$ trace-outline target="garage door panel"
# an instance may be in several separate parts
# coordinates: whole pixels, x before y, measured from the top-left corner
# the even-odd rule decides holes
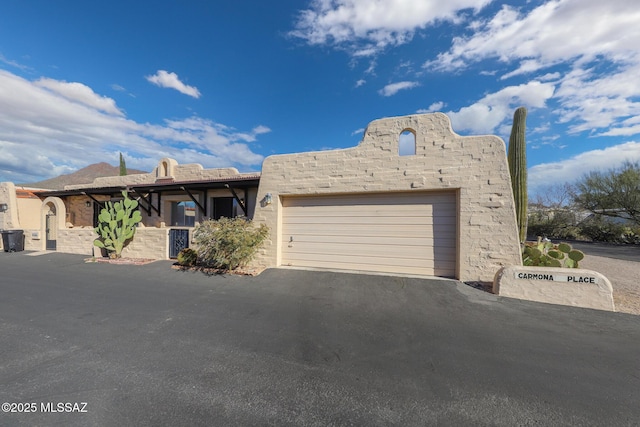
[[[289,242],[291,236],[297,239],[301,236],[317,235],[328,236],[374,236],[384,238],[410,235],[416,238],[434,238],[434,232],[431,227],[422,227],[418,228],[407,225],[386,225],[372,232],[370,225],[356,224],[318,224],[313,227],[304,224],[288,225],[282,232],[282,238]],[[442,235],[443,231],[437,230],[436,236]],[[450,230],[455,230],[455,226],[451,226]]]
[[[295,206],[287,208],[287,215],[291,217],[303,216],[329,216],[329,217],[350,215],[351,216],[384,216],[397,217],[400,213],[402,216],[429,217],[440,214],[447,216],[450,211],[455,211],[456,206],[455,203],[439,205],[434,211],[432,205],[419,204],[399,205],[342,206]]]
[[[342,263],[337,263],[332,259],[315,258],[311,259],[301,260],[297,263],[290,264],[293,266],[300,266],[316,268],[355,270],[391,273],[400,273],[424,275],[432,275],[444,277],[454,277],[455,267],[455,263],[451,262],[444,263],[440,262],[437,264],[428,261],[418,264],[414,262],[409,262],[404,265],[397,264],[393,265],[373,263],[371,259],[364,257],[352,257]]]
[[[333,243],[340,244],[354,244],[375,245],[394,246],[398,245],[403,246],[428,246],[449,247],[455,248],[455,242],[447,238],[434,238],[433,236],[425,237],[421,236],[403,237],[399,237],[395,235],[386,236],[382,242],[379,236],[365,236],[336,233],[319,235],[315,234],[311,234],[307,235],[298,233],[296,237],[292,248],[287,240],[287,247],[294,252],[298,245],[303,244],[329,244]]]
[[[454,260],[456,248],[439,248],[437,252],[427,250],[402,252],[398,251],[390,252],[389,249],[379,246],[373,246],[365,249],[359,249],[358,252],[338,252],[322,249],[313,248],[305,252],[301,246],[298,251],[289,251],[288,258],[289,261],[301,260],[326,259],[334,259],[341,264],[347,262],[354,257],[363,257],[367,259],[367,263],[373,264],[412,265],[420,264],[424,261]],[[406,263],[401,260],[406,260]]]
[[[288,210],[290,216],[313,216],[318,215],[341,216],[349,215],[372,216],[384,215],[385,216],[395,216],[399,215],[408,216],[429,216],[438,215],[439,212],[448,212],[456,208],[456,203],[443,203],[434,210],[432,205],[418,204],[396,205],[375,205],[343,206],[297,206],[289,207],[285,206]]]
[[[294,258],[296,254],[306,254],[317,255],[321,254],[332,255],[338,258],[350,256],[355,253],[360,255],[379,259],[375,262],[380,262],[384,263],[387,259],[396,258],[404,258],[417,260],[424,259],[434,259],[435,255],[434,246],[429,246],[390,244],[385,243],[383,244],[339,243],[293,242],[291,247],[288,245],[288,258]],[[455,253],[455,248],[449,247],[438,248],[438,252],[441,256],[450,255]]]
[[[372,257],[359,254],[344,255],[338,258],[335,257],[335,254],[323,253],[298,253],[290,260],[295,261],[304,261],[313,267],[313,263],[323,263],[332,262],[335,268],[341,268],[350,264],[356,263],[364,265],[374,266],[381,266],[383,265],[391,267],[395,266],[398,267],[410,268],[416,266],[427,268],[433,268],[437,261],[433,259],[420,258],[392,257],[387,257],[384,259],[380,257]],[[296,265],[294,262],[290,265]]]
[[[327,206],[331,207],[340,206],[371,206],[375,205],[386,206],[391,205],[386,198],[393,197],[393,205],[432,204],[455,204],[455,199],[451,199],[451,193],[447,192],[435,193],[436,192],[427,193],[410,192],[406,193],[385,193],[367,194],[318,196],[286,197],[282,200],[283,207],[300,206],[299,200],[306,199],[303,205],[316,207],[323,206]]]
[[[281,244],[282,264],[296,266],[421,274],[454,277],[456,269],[457,206],[454,193],[393,193],[350,196],[318,196],[283,199]]]
[[[398,215],[394,216],[360,216],[349,217],[343,216],[339,217],[323,216],[291,217],[287,218],[287,224],[368,224],[372,226],[383,227],[389,224],[390,220],[398,221]],[[409,217],[402,216],[402,224],[413,225],[432,225],[435,221],[439,224],[447,224],[454,225],[456,222],[456,218],[446,217],[439,218],[427,217]]]

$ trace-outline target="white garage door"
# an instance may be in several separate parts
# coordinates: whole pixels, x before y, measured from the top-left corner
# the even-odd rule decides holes
[[[414,274],[454,277],[456,270],[456,237],[457,211],[455,193],[414,192],[410,193],[388,193],[357,195],[287,197],[283,199],[282,228],[281,243],[282,265]]]

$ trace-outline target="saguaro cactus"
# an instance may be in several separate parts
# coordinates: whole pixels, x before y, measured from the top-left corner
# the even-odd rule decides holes
[[[127,169],[125,160],[121,152],[120,154],[119,175],[122,176],[128,175],[127,174]]]
[[[123,249],[127,242],[131,240],[135,232],[136,224],[140,222],[142,218],[140,212],[136,209],[138,206],[138,202],[129,198],[127,192],[123,191],[124,200],[113,203],[111,202],[106,202],[106,208],[102,209],[98,218],[100,222],[98,226],[94,229],[101,238],[94,240],[94,245],[110,251],[110,257],[120,258]]]
[[[509,141],[508,152],[508,161],[516,212],[517,222],[520,240],[522,242],[526,241],[527,227],[527,205],[528,201],[527,192],[527,174],[526,151],[526,141],[525,137],[527,108],[523,107],[519,107],[514,114],[512,129]]]

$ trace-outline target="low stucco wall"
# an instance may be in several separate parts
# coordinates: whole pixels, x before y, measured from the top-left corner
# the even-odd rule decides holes
[[[168,259],[168,242],[169,228],[147,228],[141,227],[136,230],[134,238],[123,250],[122,256],[132,258]],[[57,251],[65,253],[101,256],[100,249],[94,246],[93,241],[98,237],[93,228],[89,227],[82,228],[69,228],[58,230],[57,243]]]
[[[57,234],[56,251],[66,253],[74,254],[93,255],[93,242],[97,236],[93,228],[88,227],[86,228],[80,228],[58,229]]]
[[[521,259],[513,199],[504,141],[495,136],[481,136],[465,137],[455,134],[446,115],[438,113],[381,119],[370,123],[360,144],[349,149],[271,156],[264,161],[257,201],[263,200],[267,193],[271,193],[273,203],[256,207],[254,221],[268,225],[271,231],[270,238],[253,264],[267,267],[280,266],[279,250],[282,209],[280,196],[299,195],[352,194],[438,190],[456,191],[459,195],[457,278],[464,281],[492,281],[497,270],[505,265],[521,265]],[[399,155],[399,137],[404,130],[410,130],[416,137],[416,155]]]
[[[500,269],[495,277],[494,282],[493,292],[501,296],[533,301],[555,304],[611,311],[615,311],[613,299],[613,289],[609,280],[603,275],[595,271],[580,269],[541,267],[532,267],[512,266]]]
[[[133,239],[128,246],[124,248],[122,257],[138,258],[163,259],[168,259],[168,242],[169,228],[138,228]]]

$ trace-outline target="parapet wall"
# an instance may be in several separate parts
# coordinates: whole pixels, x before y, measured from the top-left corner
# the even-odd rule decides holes
[[[503,266],[521,264],[514,205],[504,142],[497,136],[461,136],[453,133],[448,116],[440,113],[381,119],[371,122],[366,129],[363,139],[357,147],[346,149],[271,156],[264,161],[258,197],[259,202],[269,193],[274,202],[256,207],[254,221],[269,225],[271,232],[270,239],[255,262],[264,266],[276,266],[280,263],[278,249],[280,242],[279,229],[281,225],[282,208],[279,197],[291,195],[351,194],[397,192],[455,190],[459,196],[458,226],[458,279],[465,281],[479,281],[492,282],[496,271]],[[399,155],[399,136],[406,129],[415,134],[415,155]]]

